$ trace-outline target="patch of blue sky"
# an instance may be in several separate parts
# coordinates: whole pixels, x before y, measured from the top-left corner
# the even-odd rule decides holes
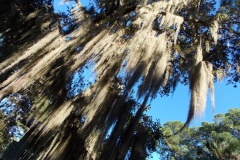
[[[177,120],[185,123],[187,116],[190,100],[190,92],[187,86],[182,85],[178,85],[176,89],[176,90],[172,96],[166,97],[157,98],[152,101],[151,108],[147,113],[149,115],[153,117],[153,119],[160,119],[161,124],[163,124],[169,121],[175,121]],[[231,108],[239,108],[240,106],[240,87],[234,88],[233,85],[226,85],[227,81],[223,81],[221,82],[216,82],[215,85],[215,105],[214,112],[212,112],[211,102],[209,94],[208,96],[205,115],[200,119],[196,119],[192,122],[190,126],[193,127],[194,125],[199,126],[200,126],[203,121],[212,122],[215,114],[225,113]]]
[[[70,1],[66,0],[65,1],[63,0],[54,0],[53,4],[54,6],[54,10],[56,13],[61,12],[65,12],[69,9],[71,9],[75,4],[76,6],[76,2],[73,0],[68,0]],[[80,1],[83,6],[85,7],[94,6],[96,7],[95,3],[94,3],[90,0],[82,0]]]
[[[108,139],[112,132],[115,126],[117,121],[113,122],[113,123],[109,128],[106,135],[105,139]]]
[[[53,4],[54,6],[54,10],[56,13],[61,12],[65,12],[70,9],[71,9],[72,6],[76,4],[74,1],[65,2],[62,0],[54,0]]]
[[[2,111],[6,114],[8,115],[9,114],[14,110],[15,106],[8,98],[4,98],[0,103],[0,111]]]
[[[11,102],[8,98],[4,98],[0,103],[0,111],[3,111],[4,115],[5,113],[6,115],[11,117],[12,112],[15,110],[16,106],[15,104]],[[22,138],[25,133],[23,128],[19,126],[15,125],[10,127],[8,132],[9,134],[12,138],[13,139],[17,141],[18,141]]]
[[[78,95],[80,94],[87,89],[90,85],[94,83],[96,79],[96,76],[94,72],[93,71],[94,65],[92,64],[88,63],[82,68],[81,68],[76,72],[72,75],[69,86],[68,91],[68,98],[73,98]]]
[[[25,133],[23,128],[19,126],[12,126],[11,128],[10,126],[9,133],[13,138],[15,141],[19,141],[24,135]]]
[[[2,45],[2,41],[3,43],[4,38],[0,32],[0,48]],[[0,55],[0,57],[1,57],[1,56]]]
[[[157,152],[153,152],[150,157],[147,158],[147,160],[160,160],[161,158],[161,157]]]

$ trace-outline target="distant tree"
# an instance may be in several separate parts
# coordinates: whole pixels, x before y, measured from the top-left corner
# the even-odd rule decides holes
[[[0,113],[0,156],[1,156],[3,152],[6,148],[7,144],[9,144],[10,140],[10,137],[8,133],[9,127],[7,121],[7,116],[3,114],[5,113],[1,112]]]
[[[7,159],[31,158],[40,159],[122,159],[126,157],[144,159],[157,145],[153,139],[157,140],[162,136],[160,130],[150,118],[146,118],[144,113],[149,107],[150,101],[160,95],[167,95],[175,90],[177,83],[189,84],[191,98],[187,120],[180,130],[189,125],[193,118],[201,116],[204,111],[208,88],[211,89],[213,103],[214,101],[214,80],[226,77],[230,83],[236,85],[239,81],[239,15],[239,0],[229,3],[222,3],[222,7],[215,9],[215,0],[170,0],[166,1],[144,0],[94,0],[91,7],[83,7],[80,1],[76,0],[74,7],[70,7],[66,13],[54,13],[53,0],[1,0],[0,8],[0,100],[22,97],[26,97],[28,103],[19,108],[21,122],[27,125],[30,129],[17,145],[21,147],[11,147],[2,158]],[[93,71],[92,81],[88,82],[85,78],[90,67]],[[26,109],[29,103],[30,109]]]
[[[9,99],[4,99],[0,104],[0,146],[1,146],[0,150],[0,154],[1,156],[4,150],[11,141],[16,140],[18,141],[23,135],[27,130],[27,127],[22,124],[21,121],[22,117],[23,117],[27,110],[29,110],[30,105],[28,99],[24,97],[19,94],[12,95],[7,98]]]
[[[164,126],[163,130],[163,134],[170,137],[165,138],[164,140],[160,140],[159,151],[163,159],[170,159],[172,158],[177,160],[198,159],[208,159],[217,160],[221,159],[228,160],[238,160],[240,157],[240,145],[239,141],[240,135],[239,129],[240,125],[239,121],[240,117],[240,108],[236,109],[231,109],[225,114],[219,114],[214,116],[214,123],[203,122],[200,127],[188,128],[185,129],[180,133],[176,135],[173,135],[174,132],[183,126],[183,123],[176,121],[171,122],[167,122]]]

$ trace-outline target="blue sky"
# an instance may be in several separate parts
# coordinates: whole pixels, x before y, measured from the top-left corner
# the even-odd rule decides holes
[[[188,87],[189,86],[178,85],[173,95],[171,95],[167,97],[162,97],[155,99],[152,103],[152,107],[150,111],[147,113],[150,115],[155,119],[159,118],[162,125],[168,121],[178,120],[184,122],[185,122],[187,116],[190,99],[190,93]],[[231,108],[239,108],[240,106],[240,85],[236,88],[233,87],[233,85],[226,85],[226,83],[224,80],[221,82],[216,82],[215,85],[215,109],[213,114],[212,111],[210,96],[209,94],[208,96],[205,115],[200,119],[195,119],[191,124],[191,126],[196,125],[200,126],[199,125],[204,121],[211,122],[213,119],[213,115],[221,113],[225,113]]]

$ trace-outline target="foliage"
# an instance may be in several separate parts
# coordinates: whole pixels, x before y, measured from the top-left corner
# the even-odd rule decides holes
[[[8,132],[9,128],[8,127],[8,123],[6,123],[7,117],[3,112],[0,112],[0,129],[1,127],[0,132],[0,156],[6,148],[7,144],[10,142],[10,138]]]
[[[164,135],[170,136],[161,141],[159,148],[160,153],[163,159],[172,159],[170,158],[179,159],[217,159],[224,159],[228,160],[233,159],[239,159],[240,155],[240,142],[239,144],[240,136],[240,132],[239,128],[240,126],[239,122],[240,114],[240,109],[239,108],[235,109],[229,109],[228,113],[224,114],[219,114],[214,116],[214,123],[203,122],[200,127],[188,128],[184,129],[183,131],[176,135],[172,134],[177,130],[182,127],[183,123],[178,121],[168,122],[164,125],[163,131]]]
[[[14,140],[17,141],[23,136],[25,132],[29,129],[20,122],[24,116],[24,115],[29,109],[30,105],[26,97],[22,96],[19,94],[13,94],[7,99],[3,99],[0,103],[0,147],[1,145],[0,152],[0,156],[6,148],[6,147],[10,142]]]
[[[18,150],[19,155],[7,154],[15,151],[6,152],[7,159],[20,159],[21,155],[33,152],[37,159],[123,159],[127,157],[131,159],[145,159],[149,152],[155,151],[157,143],[153,140],[162,137],[158,122],[154,122],[144,114],[152,100],[159,95],[163,96],[173,92],[178,83],[189,84],[191,95],[188,117],[185,124],[178,127],[180,131],[189,124],[193,118],[201,116],[204,111],[208,88],[211,89],[213,103],[214,101],[214,80],[225,77],[234,85],[239,82],[239,18],[239,1],[232,5],[223,2],[221,7],[216,9],[214,0],[197,1],[193,0],[170,0],[166,1],[136,0],[94,0],[90,7],[83,7],[80,1],[76,0],[74,6],[68,8],[67,13],[54,13],[53,0],[1,0],[0,23],[0,100],[7,99],[13,102],[22,102],[13,108],[12,116],[14,121],[18,120],[31,128],[19,142],[27,152]],[[92,68],[93,73],[91,82],[87,81],[86,68]],[[180,151],[181,148],[172,146],[174,150]],[[23,155],[29,158],[33,155]],[[179,138],[171,140],[177,142]]]

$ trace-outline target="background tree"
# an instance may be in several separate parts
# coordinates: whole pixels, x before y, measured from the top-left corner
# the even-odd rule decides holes
[[[173,92],[178,82],[190,85],[191,99],[187,121],[183,126],[188,126],[194,116],[199,117],[204,111],[208,87],[212,92],[212,99],[214,99],[213,82],[215,77],[229,77],[231,84],[240,81],[235,77],[239,76],[239,59],[238,30],[239,20],[236,16],[239,6],[238,2],[232,7],[224,4],[217,12],[214,7],[215,1],[178,1],[174,0],[162,1],[118,0],[114,1],[96,0],[95,5],[89,8],[84,8],[79,1],[66,13],[54,13],[52,1],[37,0],[21,1],[10,0],[2,2],[1,16],[3,19],[0,30],[1,35],[0,94],[0,99],[20,96],[27,97],[31,105],[31,109],[24,112],[23,123],[31,128],[17,145],[22,147],[10,146],[3,159],[16,159],[23,157],[45,159],[123,159],[127,156],[142,159],[147,156],[147,152],[154,150],[155,143],[151,143],[152,139],[159,139],[160,131],[152,121],[144,116],[144,111],[148,108],[150,101],[158,95],[166,95]],[[94,74],[94,82],[88,83],[84,78],[84,71],[88,68],[93,68]],[[230,14],[231,19],[224,18],[220,19],[218,15]],[[224,24],[235,24],[231,27],[224,28]],[[226,36],[230,41],[230,45],[226,45]],[[139,140],[139,135],[145,138]],[[144,154],[138,154],[139,149]],[[231,30],[235,31],[230,37]],[[11,152],[18,153],[13,155]]]
[[[27,133],[27,127],[21,123],[22,118],[26,112],[30,109],[31,105],[27,97],[22,96],[19,94],[13,94],[6,99],[2,100],[0,104],[0,115],[1,119],[0,124],[0,144],[1,146],[0,151],[0,156],[6,148],[9,143],[14,140],[18,141],[24,134],[26,131]]]
[[[239,133],[239,127],[240,109],[239,108],[235,109],[229,109],[228,113],[224,114],[219,114],[214,116],[214,122],[212,123],[203,122],[200,127],[188,128],[184,129],[180,134],[174,135],[173,134],[183,126],[183,123],[176,121],[168,122],[164,125],[163,132],[164,135],[171,135],[171,137],[165,139],[160,141],[159,150],[161,155],[163,159],[172,159],[170,158],[179,159],[217,159],[231,159],[235,160],[239,159],[240,155]]]
[[[6,147],[10,140],[8,132],[8,123],[6,123],[7,116],[5,115],[3,114],[5,113],[0,112],[1,121],[0,122],[0,128],[1,126],[0,134],[0,155],[1,157],[3,152],[6,148]]]

